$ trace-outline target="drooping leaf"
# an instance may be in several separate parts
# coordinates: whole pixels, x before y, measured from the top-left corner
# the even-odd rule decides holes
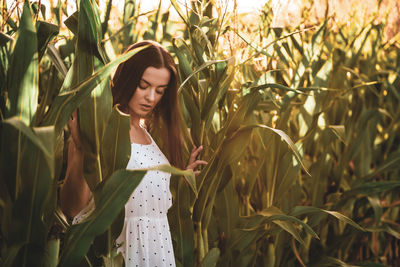
[[[8,123],[25,134],[24,135],[28,137],[47,157],[51,157],[51,151],[46,146],[47,144],[42,142],[42,140],[37,136],[33,130],[26,125],[20,120],[16,117],[12,117],[4,121],[4,123]],[[50,129],[52,127],[47,125],[46,129]]]
[[[271,207],[264,210],[258,213],[263,216],[264,216],[267,222],[271,221],[278,225],[280,227],[284,230],[291,234],[296,240],[303,244],[304,244],[304,242],[294,224],[298,224],[304,227],[305,231],[313,237],[319,239],[318,235],[307,224],[293,216],[287,215],[285,214],[277,208],[275,207]]]
[[[294,208],[290,214],[290,215],[295,216],[303,215],[309,213],[323,213],[328,214],[336,218],[341,221],[346,223],[361,231],[365,231],[365,229],[346,216],[338,212],[334,211],[330,211],[310,206],[298,206]]]
[[[43,21],[38,21],[36,24],[38,44],[38,55],[39,53],[38,59],[39,63],[43,56],[50,41],[54,39],[58,34],[59,32],[59,28],[57,25],[53,24]]]
[[[296,158],[303,168],[304,171],[310,176],[311,176],[307,169],[302,160],[299,152],[297,148],[291,139],[286,133],[281,130],[277,129],[264,125],[259,124],[257,125],[251,125],[243,127],[243,129],[249,129],[259,127],[257,128],[262,128],[270,130],[277,134],[287,143],[294,154]]]
[[[157,170],[170,173],[173,175],[176,175],[183,176],[185,180],[188,184],[192,190],[196,197],[198,193],[197,190],[195,177],[193,171],[189,169],[190,170],[181,170],[170,165],[160,165],[155,167],[144,169],[147,170]]]

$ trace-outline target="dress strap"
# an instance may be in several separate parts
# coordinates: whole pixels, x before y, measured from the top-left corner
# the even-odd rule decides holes
[[[145,127],[142,125],[139,126],[144,130],[144,131],[149,138],[150,138],[151,142],[151,144],[154,144],[155,143],[152,137]]]

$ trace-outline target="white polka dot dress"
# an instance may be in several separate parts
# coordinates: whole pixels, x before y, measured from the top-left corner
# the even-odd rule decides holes
[[[130,197],[125,206],[125,218],[123,230],[117,240],[118,250],[124,257],[126,267],[144,266],[148,267],[175,266],[175,262],[171,237],[167,216],[167,212],[172,204],[172,197],[169,188],[170,173],[158,171],[148,171]],[[165,157],[149,134],[151,140],[151,144],[147,145],[131,143],[131,156],[126,169],[141,169],[169,163],[166,157]]]

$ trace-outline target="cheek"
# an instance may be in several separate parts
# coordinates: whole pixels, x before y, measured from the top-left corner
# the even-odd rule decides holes
[[[157,95],[157,99],[156,100],[157,104],[155,105],[159,105],[162,101],[165,96],[165,94],[163,95]]]

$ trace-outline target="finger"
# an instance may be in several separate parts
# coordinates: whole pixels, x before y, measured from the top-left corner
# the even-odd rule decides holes
[[[209,163],[203,160],[197,160],[187,166],[187,169],[191,169],[194,170],[197,166],[202,165],[206,165]]]
[[[195,146],[192,150],[191,157],[190,155],[189,163],[193,163],[196,159],[197,155],[203,150],[203,146],[202,145],[197,148]]]
[[[207,161],[201,160],[196,160],[194,163],[197,165],[195,166],[202,165],[206,165],[209,163]]]
[[[195,176],[196,176],[202,172],[200,171],[194,171]]]

